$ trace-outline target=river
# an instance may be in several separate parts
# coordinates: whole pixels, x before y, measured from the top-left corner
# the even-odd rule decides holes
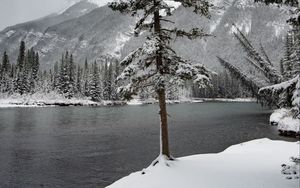
[[[145,105],[141,106],[99,107],[58,107],[36,108],[0,108],[0,187],[18,187],[22,188],[47,187],[51,188],[60,187],[68,188],[78,187],[82,188],[89,187],[105,187],[122,177],[146,167],[156,158],[159,152],[159,129],[158,110],[156,105]],[[204,102],[204,103],[168,105],[168,110],[170,117],[169,121],[171,153],[176,157],[196,154],[221,152],[231,145],[259,138],[282,139],[294,141],[296,139],[279,137],[276,128],[268,125],[268,119],[271,111],[263,108],[259,104],[251,103]]]

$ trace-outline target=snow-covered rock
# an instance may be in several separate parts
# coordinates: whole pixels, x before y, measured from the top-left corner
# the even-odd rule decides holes
[[[289,135],[290,133],[298,135],[300,134],[300,119],[299,119],[296,117],[294,117],[292,109],[280,108],[282,109],[275,110],[270,117],[270,124],[273,125],[278,125],[278,129],[280,133],[281,134],[285,135]]]
[[[278,130],[282,132],[286,131],[287,132],[293,132],[297,134],[299,134],[300,132],[300,120],[298,119],[296,119],[290,116],[289,116],[282,118],[278,123]]]
[[[209,154],[189,156],[174,161],[168,162],[168,166],[162,162],[143,170],[143,171],[134,173],[122,179],[107,187],[108,188],[196,188],[256,188],[260,187],[265,188],[299,188],[299,163],[295,164],[291,157],[295,157],[299,158],[299,142],[294,143],[282,141],[274,141],[267,139],[260,139],[233,146],[218,154]],[[283,173],[287,171],[282,167],[293,166],[293,174]]]
[[[273,125],[278,125],[278,122],[289,114],[289,110],[284,108],[280,109],[278,109],[273,112],[270,117],[270,124]]]

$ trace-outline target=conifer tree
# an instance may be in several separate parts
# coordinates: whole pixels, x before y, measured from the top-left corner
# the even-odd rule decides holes
[[[6,73],[9,71],[10,67],[9,57],[8,56],[6,51],[5,51],[2,58],[2,63],[1,70]]]
[[[54,65],[53,76],[53,82],[52,86],[53,90],[57,90],[59,87],[59,77],[60,79],[59,72],[59,66],[57,60]]]
[[[100,101],[101,99],[101,95],[100,82],[99,77],[100,79],[99,73],[99,69],[97,65],[96,60],[93,64],[92,69],[92,78],[90,88],[90,95],[92,100],[95,101]]]
[[[107,60],[106,58],[106,63],[105,61],[104,66],[102,71],[103,79],[102,77],[103,81],[103,99],[105,100],[109,100],[110,96],[109,97],[110,93],[110,86],[109,75],[108,71],[109,69]]]
[[[32,76],[35,81],[37,81],[37,77],[40,66],[39,59],[39,54],[37,51],[36,54],[33,50],[32,53],[33,60],[32,67]]]
[[[25,63],[25,49],[26,51],[25,42],[23,41],[21,41],[20,45],[18,58],[17,61],[17,67],[20,72],[23,68]]]
[[[153,165],[157,164],[161,159],[172,160],[169,148],[168,129],[168,123],[166,103],[166,84],[175,85],[181,85],[187,80],[192,79],[202,87],[210,84],[210,72],[202,65],[198,64],[194,64],[177,55],[171,46],[172,41],[177,37],[186,37],[190,40],[208,36],[202,29],[194,28],[189,31],[182,30],[175,27],[174,28],[164,27],[164,23],[174,23],[167,18],[172,15],[173,7],[167,4],[162,0],[122,0],[118,2],[114,2],[109,5],[112,9],[118,11],[136,16],[139,12],[143,12],[143,14],[136,23],[135,30],[135,35],[138,36],[141,31],[147,30],[149,33],[143,46],[135,50],[122,60],[120,64],[126,68],[124,70],[118,78],[119,81],[128,81],[127,85],[119,87],[119,91],[124,97],[128,99],[142,89],[148,87],[155,91],[159,100],[161,131],[161,145],[160,156],[163,158],[158,158],[158,160],[154,161]],[[194,13],[208,17],[210,17],[209,10],[213,5],[204,0],[197,1],[185,0],[173,0],[186,8],[193,9]],[[163,18],[163,12],[167,15]]]
[[[10,85],[9,79],[10,67],[9,58],[6,52],[7,51],[5,51],[2,57],[2,62],[0,68],[0,86],[1,92],[3,92],[4,93],[9,91],[10,89],[9,85]]]
[[[67,89],[67,96],[68,98],[72,98],[76,92],[75,79],[75,67],[73,59],[73,55],[71,54],[69,58],[66,59],[67,63],[67,70],[68,74],[67,79],[68,84]]]
[[[80,95],[82,91],[81,81],[82,79],[81,72],[82,74],[82,70],[79,64],[77,68],[76,83],[76,90]]]
[[[90,96],[89,85],[89,67],[87,59],[85,59],[84,68],[84,94],[87,98],[88,97]]]
[[[282,60],[283,71],[283,76],[285,80],[291,79],[292,75],[291,70],[292,72],[293,66],[292,68],[293,62],[292,63],[293,46],[293,41],[292,36],[288,34],[286,37],[285,46],[285,51],[284,56]]]
[[[66,95],[68,91],[69,82],[68,65],[68,53],[67,51],[65,55],[63,54],[61,59],[60,70],[59,89],[60,93]]]

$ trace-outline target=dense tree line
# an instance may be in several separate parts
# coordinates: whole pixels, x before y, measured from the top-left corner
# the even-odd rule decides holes
[[[118,100],[119,97],[116,91],[117,85],[115,81],[118,74],[119,76],[119,65],[117,60],[113,58],[104,56],[97,63],[96,61],[90,64],[85,60],[83,68],[81,65],[75,63],[74,60],[73,55],[68,52],[64,53],[59,61],[55,63],[53,68],[49,70],[40,70],[39,54],[32,49],[26,50],[25,42],[22,41],[20,45],[18,58],[15,64],[10,62],[7,54],[5,51],[2,58],[2,63],[0,63],[0,92],[12,94],[17,93],[21,95],[26,94],[30,94],[38,92],[47,93],[54,91],[65,96],[66,98],[79,97],[90,97],[93,101],[108,100]]]
[[[38,87],[39,59],[39,54],[32,49],[26,50],[23,40],[20,45],[19,53],[18,58],[16,64],[13,64],[9,61],[9,57],[5,51],[2,58],[2,62],[0,66],[0,90],[2,93],[7,92],[14,92],[22,94],[31,93],[35,92]]]
[[[212,84],[212,86],[211,87],[203,88],[199,88],[193,85],[192,88],[192,95],[193,97],[202,98],[239,98],[254,97],[251,92],[248,91],[243,85],[241,81],[232,76],[225,70],[226,71],[221,71],[217,74],[212,76],[211,80]]]
[[[16,63],[11,63],[5,51],[2,57],[2,63],[0,63],[0,93],[7,93],[11,94],[15,93],[22,94],[32,94],[37,92],[48,93],[54,91],[65,96],[66,98],[79,97],[88,97],[95,101],[106,100],[120,100],[120,97],[117,93],[117,84],[116,79],[122,70],[117,59],[103,55],[97,62],[89,63],[87,59],[82,65],[75,63],[73,55],[67,51],[61,56],[60,60],[55,63],[52,69],[44,70],[40,69],[39,54],[32,49],[26,50],[25,42],[21,41],[20,45],[18,58]],[[242,89],[239,81],[233,78],[226,72],[220,72],[219,74],[212,77],[212,85],[207,88],[198,88],[195,84],[185,83],[182,87],[167,88],[167,99],[178,99],[184,95],[186,97],[196,97],[215,98],[219,97],[230,98],[245,97],[250,95],[246,91]],[[155,94],[152,90],[144,89],[137,94],[143,99],[154,98]]]

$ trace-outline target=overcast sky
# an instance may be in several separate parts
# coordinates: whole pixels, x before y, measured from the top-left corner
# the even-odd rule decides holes
[[[0,0],[0,30],[4,29],[5,27],[32,20],[48,15],[52,13],[61,11],[69,5],[71,1],[75,1],[73,0]],[[98,3],[105,3],[109,0],[90,0],[93,1],[98,1]]]

